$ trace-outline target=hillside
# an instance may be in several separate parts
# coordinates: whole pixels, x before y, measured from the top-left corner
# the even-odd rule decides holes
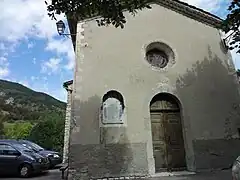
[[[0,110],[1,116],[5,116],[4,120],[9,121],[26,120],[35,121],[40,119],[48,113],[52,112],[64,115],[65,111],[66,103],[60,101],[47,94],[41,92],[37,92],[18,83],[8,81],[4,80],[0,80]]]

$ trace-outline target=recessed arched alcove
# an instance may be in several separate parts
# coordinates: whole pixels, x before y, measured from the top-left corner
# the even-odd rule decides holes
[[[159,93],[153,97],[150,103],[150,113],[152,136],[153,150],[153,154],[155,161],[155,170],[158,172],[163,169],[170,170],[182,170],[186,168],[185,153],[183,134],[182,128],[181,115],[181,108],[180,101],[176,97],[171,94],[167,93]]]
[[[104,95],[102,99],[102,123],[105,124],[122,124],[123,122],[123,118],[122,118],[124,111],[125,107],[124,100],[123,96],[118,91],[114,90],[110,90],[105,94]]]

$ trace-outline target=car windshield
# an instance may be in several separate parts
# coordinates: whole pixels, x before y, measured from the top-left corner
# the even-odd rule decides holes
[[[25,146],[30,146],[32,150],[33,149],[37,151],[41,151],[45,149],[40,146],[32,142],[28,141],[24,141],[23,143],[27,145]]]
[[[12,145],[17,149],[17,150],[27,152],[34,152],[32,150],[20,144],[16,143]]]
[[[34,148],[25,143],[21,143],[23,146],[31,150],[36,151]]]

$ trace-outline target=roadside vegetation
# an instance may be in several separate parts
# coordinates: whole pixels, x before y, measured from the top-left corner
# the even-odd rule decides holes
[[[47,149],[55,150],[61,152],[63,147],[64,130],[64,126],[65,114],[66,103],[60,101],[46,94],[34,91],[20,84],[8,81],[0,80],[0,139],[27,139],[32,141]]]
[[[1,139],[26,139],[34,142],[47,149],[62,152],[64,135],[64,118],[57,114],[48,114],[50,115],[46,115],[45,119],[40,120],[39,122],[33,122],[25,120],[20,120],[16,122],[12,122],[2,121],[3,118],[0,118],[0,133]]]

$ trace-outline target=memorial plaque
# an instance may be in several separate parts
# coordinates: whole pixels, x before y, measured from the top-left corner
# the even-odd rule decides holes
[[[105,124],[122,124],[123,122],[122,117],[123,111],[121,103],[118,99],[114,98],[108,98],[103,104],[103,117],[102,122]]]

